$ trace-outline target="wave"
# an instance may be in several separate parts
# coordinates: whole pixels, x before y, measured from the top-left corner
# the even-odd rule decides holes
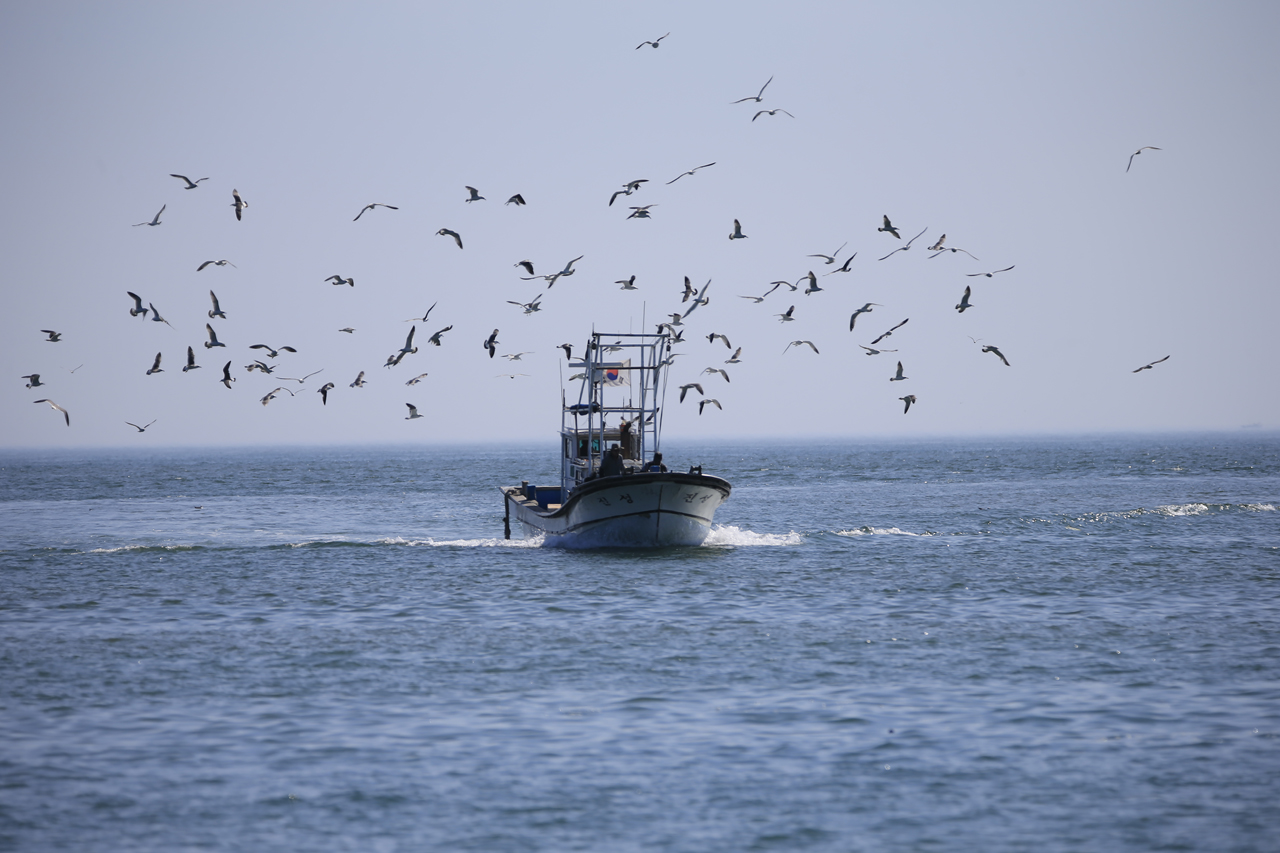
[[[835,531],[835,535],[851,537],[853,536],[874,535],[897,535],[914,537],[929,536],[933,536],[938,534],[932,532],[918,533],[902,530],[896,527],[884,528],[877,528],[869,526],[865,526],[855,529]]]
[[[757,533],[731,525],[714,525],[704,541],[703,546],[737,547],[764,546],[785,546],[803,544],[803,537],[794,531],[784,534]]]
[[[385,545],[395,545],[415,547],[455,547],[459,548],[482,547],[537,548],[542,546],[544,537],[539,536],[523,539],[514,539],[492,538],[436,540],[431,538],[421,539],[406,539],[402,537],[393,537],[376,540],[374,544]]]
[[[156,552],[160,553],[208,550],[206,546],[185,544],[161,545],[147,544],[149,545],[130,545],[111,547],[96,548],[81,552],[91,554],[106,554],[124,552]],[[71,548],[72,553],[76,552]]]

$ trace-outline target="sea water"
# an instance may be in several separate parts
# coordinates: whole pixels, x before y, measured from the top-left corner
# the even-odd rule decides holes
[[[353,851],[919,851],[1276,850],[1280,823],[1280,436],[1240,435],[729,444],[663,448],[672,467],[697,464],[734,485],[704,546],[669,550],[573,552],[502,538],[501,484],[554,482],[556,462],[543,448],[453,447],[0,453],[0,849],[30,851],[348,850]]]

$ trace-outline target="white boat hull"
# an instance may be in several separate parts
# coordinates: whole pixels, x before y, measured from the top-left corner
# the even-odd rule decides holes
[[[581,484],[563,506],[541,504],[519,487],[503,487],[507,513],[520,523],[526,536],[545,535],[544,545],[569,548],[694,546],[701,544],[708,535],[715,511],[730,494],[730,484],[717,476],[669,473],[640,473],[600,479]]]

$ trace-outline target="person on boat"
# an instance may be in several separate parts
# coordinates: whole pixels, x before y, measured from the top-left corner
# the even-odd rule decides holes
[[[662,461],[662,452],[655,452],[653,460],[645,466],[644,471],[647,472],[666,472],[667,468]]]
[[[604,477],[623,475],[625,468],[621,449],[616,442],[608,451],[605,456],[600,467],[599,476]]]

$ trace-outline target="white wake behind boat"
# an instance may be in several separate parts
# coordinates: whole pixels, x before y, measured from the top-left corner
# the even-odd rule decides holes
[[[578,403],[563,401],[560,440],[561,477],[559,486],[521,485],[500,487],[503,493],[505,537],[510,538],[513,516],[527,536],[545,535],[545,545],[575,548],[618,547],[657,547],[699,545],[707,538],[716,508],[728,498],[732,486],[722,478],[703,474],[699,465],[684,473],[666,471],[660,448],[662,406],[670,363],[667,334],[592,334],[582,363],[570,366],[582,370]]]

